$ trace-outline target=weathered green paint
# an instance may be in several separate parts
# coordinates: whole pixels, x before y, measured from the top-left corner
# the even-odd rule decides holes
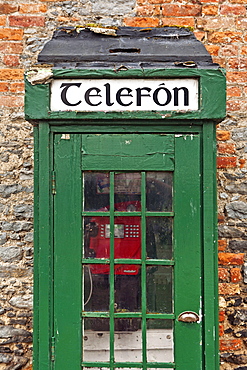
[[[186,112],[176,112],[172,111],[156,112],[70,112],[53,112],[49,110],[50,100],[50,84],[42,84],[32,85],[26,80],[26,92],[25,109],[26,119],[32,120],[79,120],[92,120],[103,119],[108,120],[117,119],[118,121],[125,120],[139,119],[141,120],[154,119],[163,121],[167,119],[189,120],[194,119],[205,119],[220,120],[225,117],[226,82],[224,69],[184,69],[155,69],[146,70],[136,69],[124,71],[105,70],[61,69],[53,69],[54,78],[99,78],[116,79],[127,78],[131,79],[136,78],[176,78],[185,77],[198,78],[200,82],[200,108],[198,111]]]

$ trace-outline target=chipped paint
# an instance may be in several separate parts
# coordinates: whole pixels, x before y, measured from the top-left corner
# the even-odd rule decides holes
[[[26,73],[27,80],[32,84],[30,85],[43,84],[47,84],[50,82],[51,82],[53,76],[53,72],[51,68],[50,67],[48,68],[34,68],[30,70]]]

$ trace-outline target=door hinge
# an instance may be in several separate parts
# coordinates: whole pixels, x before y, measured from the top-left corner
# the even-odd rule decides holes
[[[55,337],[51,337],[51,361],[54,362],[55,360]]]
[[[55,195],[56,193],[56,175],[55,171],[52,171],[52,194]]]

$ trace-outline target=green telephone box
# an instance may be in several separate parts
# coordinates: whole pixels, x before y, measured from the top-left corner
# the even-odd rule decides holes
[[[58,29],[39,55],[39,64],[26,74],[26,118],[34,123],[35,147],[35,211],[34,370],[127,369],[218,370],[219,366],[218,356],[217,259],[215,154],[216,150],[215,126],[225,115],[225,72],[214,64],[203,46],[189,30],[181,28],[106,28],[89,25],[89,27]]]

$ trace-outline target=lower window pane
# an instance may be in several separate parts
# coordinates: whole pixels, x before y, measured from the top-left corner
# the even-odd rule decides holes
[[[174,362],[174,355],[173,332],[173,320],[151,320],[151,319],[147,321],[147,362]]]
[[[100,264],[95,264],[91,265],[83,265],[84,279],[84,297],[83,306],[85,311],[109,311],[109,274],[105,274],[105,269],[110,267],[108,265]]]
[[[109,319],[93,318],[85,318],[83,321],[83,352],[83,361],[92,362],[109,361],[110,355],[109,356],[110,350],[109,323]]]
[[[141,320],[136,318],[131,318],[127,319],[115,319],[115,326],[114,344],[115,362],[140,362],[142,359],[142,339],[141,324]]]
[[[173,309],[173,266],[148,266],[147,269],[147,312],[156,313],[172,313]]]

